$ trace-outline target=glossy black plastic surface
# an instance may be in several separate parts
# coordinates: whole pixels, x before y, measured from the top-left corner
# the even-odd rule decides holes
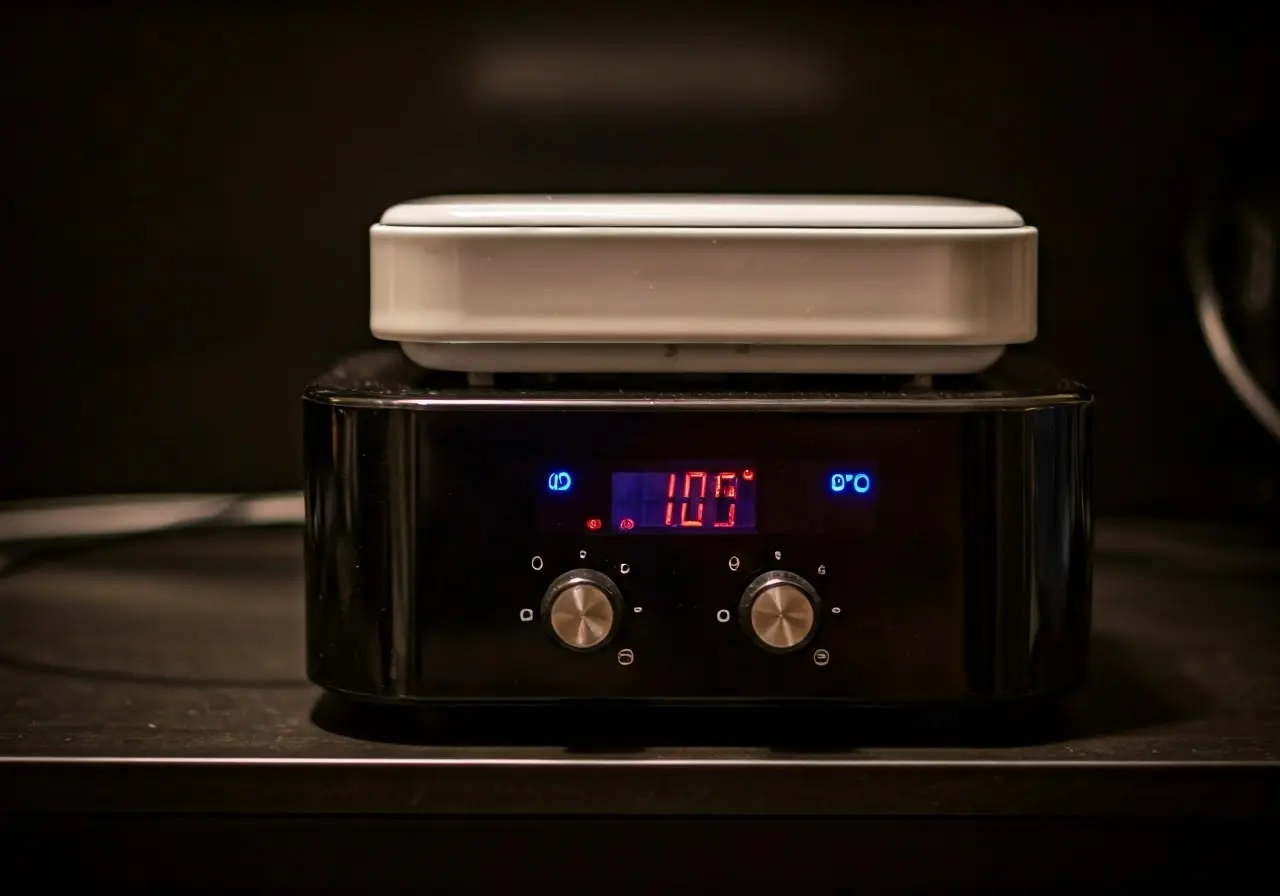
[[[831,699],[884,706],[994,701],[1060,694],[1082,682],[1091,616],[1089,396],[1082,388],[1010,359],[981,379],[940,380],[930,391],[891,381],[821,381],[805,378],[706,380],[696,392],[645,379],[617,382],[511,380],[486,390],[414,368],[391,350],[355,358],[306,392],[308,670],[313,682],[338,692],[380,700],[488,702],[623,698],[709,702]],[[696,457],[749,460],[760,480],[759,531],[688,537],[592,531],[584,523],[600,504],[606,471]],[[626,609],[606,650],[573,653],[553,643],[538,620],[541,595],[556,577],[573,568],[599,569],[618,583]],[[802,652],[765,652],[742,630],[737,609],[745,586],[771,569],[803,575],[822,597],[817,632]],[[545,524],[547,470],[580,469],[598,484],[582,509]],[[876,489],[859,508],[822,502],[821,473],[850,464],[874,470]],[[792,483],[769,500],[769,482]],[[813,494],[798,495],[796,483],[815,485]]]

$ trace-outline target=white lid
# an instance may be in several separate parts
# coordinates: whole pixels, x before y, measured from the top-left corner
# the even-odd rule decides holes
[[[949,198],[902,196],[794,197],[772,196],[545,196],[433,197],[401,203],[387,210],[381,218],[382,225],[410,227],[489,227],[820,228],[853,229],[971,229],[1016,228],[1025,224],[1020,214],[1006,207]]]

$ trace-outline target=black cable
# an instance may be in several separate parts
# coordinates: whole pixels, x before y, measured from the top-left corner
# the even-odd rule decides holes
[[[245,519],[244,508],[251,503],[260,500],[262,496],[251,493],[227,496],[222,507],[206,515],[173,523],[119,533],[46,537],[9,545],[0,556],[0,580],[12,577],[38,567],[74,558],[95,551],[171,534],[207,530],[298,526],[297,522],[273,521],[265,524]]]

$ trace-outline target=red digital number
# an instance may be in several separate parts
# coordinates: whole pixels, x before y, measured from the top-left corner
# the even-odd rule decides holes
[[[674,526],[700,528],[707,524],[706,503],[709,474],[705,471],[686,471],[683,475],[682,494],[677,494],[677,473],[669,473],[664,520],[664,525],[670,527]],[[715,528],[732,528],[736,526],[736,509],[739,474],[735,472],[725,472],[714,475],[714,497],[717,501],[713,507],[711,525]],[[723,519],[719,519],[721,502],[727,503]],[[678,522],[676,516],[676,505],[680,506]]]
[[[717,474],[715,482],[715,499],[723,498],[729,500],[726,519],[715,521],[712,526],[730,528],[736,526],[737,473],[730,472]]]
[[[683,505],[681,509],[680,526],[685,527],[702,527],[704,523],[704,516],[707,479],[706,471],[691,471],[685,473],[683,491]],[[695,478],[699,483],[699,492],[697,496],[696,519],[689,519],[689,510],[694,498],[692,491]]]
[[[677,473],[671,473],[668,478],[667,499],[664,517],[664,526],[697,527],[704,527],[705,501],[707,486],[707,473],[703,471],[690,471],[683,474],[683,494],[676,496]],[[678,525],[675,519],[675,508],[677,501],[681,504]],[[689,518],[691,505],[695,512],[693,518]],[[698,483],[695,494],[695,481]]]

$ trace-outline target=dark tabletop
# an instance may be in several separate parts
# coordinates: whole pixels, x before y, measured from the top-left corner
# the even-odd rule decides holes
[[[1031,719],[835,722],[820,713],[617,712],[584,718],[548,712],[512,711],[443,718],[360,712],[326,698],[304,681],[300,534],[289,530],[190,533],[138,540],[63,558],[0,581],[0,810],[348,814],[352,813],[505,814],[1098,816],[1209,814],[1251,817],[1280,815],[1280,556],[1259,532],[1183,525],[1113,523],[1099,527],[1092,683],[1049,717]]]

